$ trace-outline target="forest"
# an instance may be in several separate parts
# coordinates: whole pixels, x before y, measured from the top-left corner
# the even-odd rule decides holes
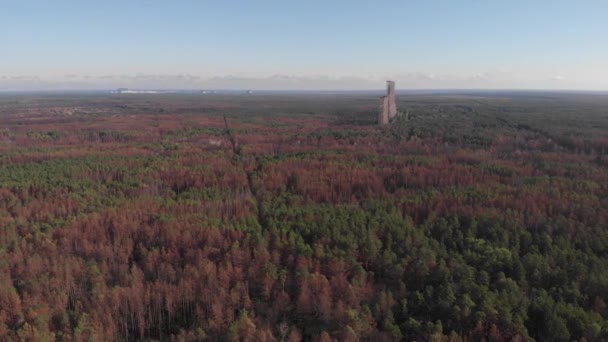
[[[367,94],[148,94],[0,94],[0,341],[599,341],[608,339],[608,94],[521,92],[403,93],[396,98],[401,114],[389,126],[377,126],[378,96]]]

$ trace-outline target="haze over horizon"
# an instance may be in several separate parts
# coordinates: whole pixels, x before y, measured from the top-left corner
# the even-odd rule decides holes
[[[384,79],[394,79],[400,89],[539,89],[608,90],[608,26],[605,22],[608,5],[605,1],[517,1],[484,3],[473,1],[412,1],[402,2],[334,1],[330,4],[320,1],[295,2],[271,1],[248,3],[238,1],[122,2],[113,0],[102,2],[64,1],[47,2],[26,0],[4,4],[0,16],[0,40],[4,43],[0,65],[0,90],[38,90],[134,88],[175,89],[261,89],[302,90],[369,89],[382,88]]]

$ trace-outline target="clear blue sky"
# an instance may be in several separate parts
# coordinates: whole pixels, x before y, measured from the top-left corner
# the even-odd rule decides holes
[[[0,89],[18,88],[115,87],[121,86],[162,87],[333,88],[368,88],[384,78],[395,78],[403,88],[525,88],[608,89],[608,1],[518,0],[509,1],[455,0],[433,1],[304,1],[274,0],[244,1],[91,1],[36,1],[2,1],[0,13]]]

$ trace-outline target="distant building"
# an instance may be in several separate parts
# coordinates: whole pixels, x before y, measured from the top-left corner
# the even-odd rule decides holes
[[[129,89],[127,88],[119,88],[110,92],[116,94],[121,94],[128,93],[129,91]]]
[[[154,90],[140,89],[119,88],[111,92],[111,93],[118,94],[163,94],[176,93],[176,91],[172,90]]]

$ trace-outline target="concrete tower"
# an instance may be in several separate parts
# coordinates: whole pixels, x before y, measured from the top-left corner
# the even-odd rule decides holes
[[[389,123],[389,110],[388,112],[389,104],[389,100],[388,96],[382,96],[381,99],[379,111],[379,116],[378,121],[379,125],[385,125]]]
[[[388,80],[387,83],[387,95],[382,97],[381,100],[379,116],[379,124],[384,125],[388,124],[390,120],[396,116],[397,112],[395,97],[395,82]]]

